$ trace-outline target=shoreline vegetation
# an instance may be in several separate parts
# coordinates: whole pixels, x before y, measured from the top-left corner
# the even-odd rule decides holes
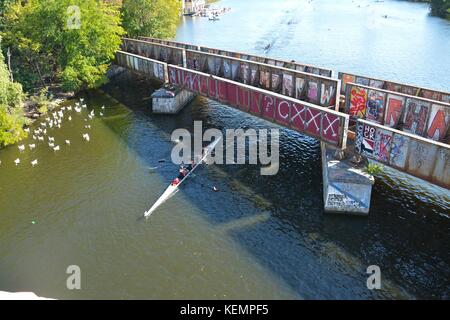
[[[415,2],[428,3],[430,7],[430,13],[431,15],[450,20],[450,0],[406,0],[410,2]]]
[[[166,38],[174,37],[181,12],[181,0],[36,0],[32,1],[10,0],[0,0],[0,149],[8,145],[14,144],[28,136],[24,129],[36,119],[57,107],[62,102],[84,91],[99,88],[108,81],[106,73],[117,52],[120,48],[122,36],[148,35],[153,37]]]
[[[57,107],[60,103],[82,91],[98,88],[107,82],[106,73],[121,43],[121,37],[143,35],[158,38],[174,38],[181,13],[181,0],[38,0],[31,1],[11,0],[0,0],[0,148],[16,143],[28,135],[24,130],[33,120]],[[416,2],[426,2],[430,4],[430,14],[450,18],[450,0],[406,0]],[[207,0],[208,5],[218,0]]]

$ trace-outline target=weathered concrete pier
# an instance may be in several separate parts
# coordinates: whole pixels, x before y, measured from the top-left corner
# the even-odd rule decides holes
[[[366,215],[369,213],[372,189],[374,182],[374,177],[364,171],[363,165],[357,165],[351,161],[351,157],[343,152],[343,158],[339,160],[336,154],[342,151],[330,147],[321,142],[322,161],[324,208],[326,212],[347,213],[358,215]]]
[[[159,114],[176,114],[185,106],[190,103],[194,99],[196,95],[189,91],[183,89],[177,88],[169,88],[163,87],[156,91],[152,95],[152,112]]]

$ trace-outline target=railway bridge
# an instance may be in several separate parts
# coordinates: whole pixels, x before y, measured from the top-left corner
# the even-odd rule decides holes
[[[326,210],[367,214],[370,206],[370,195],[373,178],[354,166],[350,160],[341,158],[343,153],[370,159],[445,188],[450,189],[450,93],[384,80],[342,72],[336,73],[332,70],[293,61],[289,61],[171,41],[142,37],[138,39],[123,38],[122,49],[116,53],[116,65],[175,86],[194,94],[203,96],[312,137],[321,140],[324,183],[324,205]],[[334,154],[341,154],[338,160]]]

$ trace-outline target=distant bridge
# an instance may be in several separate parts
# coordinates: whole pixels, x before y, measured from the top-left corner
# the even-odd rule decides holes
[[[347,149],[347,136],[355,136],[349,129],[349,125],[357,132],[353,151],[361,155],[446,188],[450,190],[450,93],[417,87],[389,81],[343,73],[339,73],[337,78],[332,70],[294,62],[170,41],[142,37],[138,39],[123,39],[122,50],[116,53],[116,63],[121,66],[180,87],[305,134],[342,149]],[[339,101],[346,101],[342,106]],[[346,112],[339,112],[339,107]]]

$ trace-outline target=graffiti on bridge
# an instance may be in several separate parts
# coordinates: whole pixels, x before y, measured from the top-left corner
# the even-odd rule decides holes
[[[347,88],[346,109],[351,117],[368,120],[385,126],[389,128],[395,128],[405,132],[413,134],[440,142],[448,143],[450,139],[449,133],[450,127],[450,104],[430,100],[423,98],[414,97],[407,95],[364,86],[358,84],[348,83]]]
[[[450,188],[450,146],[442,143],[433,141],[394,129],[389,128],[364,120],[357,120],[356,129],[356,134],[355,151],[360,154],[366,157],[380,162],[415,176],[432,182],[446,188]]]
[[[334,111],[264,90],[241,84],[227,79],[214,77],[206,74],[174,66],[168,65],[169,83],[184,87],[184,88],[196,93],[231,106],[243,111],[262,117],[266,120],[271,121],[325,141],[334,145],[345,148],[346,137],[346,133],[348,125],[348,116]]]

